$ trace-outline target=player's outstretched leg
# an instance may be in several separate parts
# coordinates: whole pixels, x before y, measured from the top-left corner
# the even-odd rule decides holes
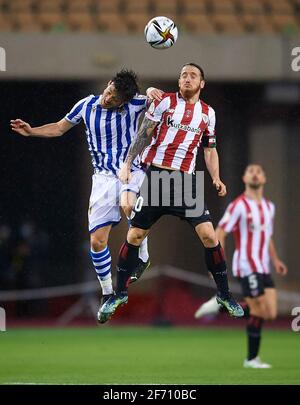
[[[218,303],[216,299],[216,296],[213,296],[212,298],[202,304],[196,311],[194,315],[196,319],[200,319],[202,317],[212,315],[217,315],[220,311],[221,306]]]
[[[116,310],[120,305],[127,304],[128,300],[128,287],[130,282],[130,278],[134,269],[138,266],[139,258],[138,259],[139,246],[132,245],[126,241],[122,246],[120,250],[117,268],[117,285],[115,294],[108,299],[103,305],[100,310],[98,315],[98,319],[100,323],[104,323],[109,320]]]
[[[232,295],[229,290],[226,264],[222,247],[219,242],[218,245],[214,247],[205,247],[205,258],[208,269],[211,273],[217,286],[218,291],[216,298],[217,303],[227,309],[229,314],[234,317],[244,317],[244,312],[242,308],[236,301]]]

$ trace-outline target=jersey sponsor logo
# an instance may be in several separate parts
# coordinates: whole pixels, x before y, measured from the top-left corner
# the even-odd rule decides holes
[[[195,128],[188,125],[184,125],[180,123],[175,123],[173,119],[169,116],[167,118],[167,126],[170,127],[175,128],[179,130],[182,130],[187,132],[191,132],[199,134],[201,134],[201,130],[199,128]]]

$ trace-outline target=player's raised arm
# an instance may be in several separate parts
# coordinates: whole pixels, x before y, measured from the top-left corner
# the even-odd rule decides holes
[[[23,136],[40,137],[50,138],[55,137],[61,136],[71,128],[75,125],[71,123],[64,119],[54,123],[50,123],[42,126],[36,127],[31,127],[30,124],[20,119],[10,120],[11,129],[15,132]]]
[[[118,176],[120,180],[124,183],[128,183],[130,179],[131,170],[131,166],[133,161],[143,150],[147,146],[149,136],[150,136],[155,128],[159,123],[150,119],[145,116],[140,127],[137,135],[135,139],[132,143],[130,147],[126,158],[119,172]]]

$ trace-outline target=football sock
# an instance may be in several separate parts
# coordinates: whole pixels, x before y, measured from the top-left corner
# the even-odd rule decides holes
[[[148,237],[145,237],[141,244],[139,248],[139,257],[143,263],[145,263],[147,262],[149,258],[148,247]],[[131,223],[131,219],[127,217],[128,225],[130,229]]]
[[[248,360],[251,360],[257,357],[259,350],[261,338],[261,332],[263,321],[263,319],[259,317],[255,316],[250,316],[247,325],[248,347]]]
[[[102,294],[105,295],[112,294],[113,292],[111,273],[111,258],[110,251],[107,245],[103,250],[99,252],[95,252],[91,249],[90,253],[95,270],[102,289]]]
[[[208,269],[211,273],[217,286],[218,291],[222,298],[227,298],[229,294],[229,290],[226,265],[224,254],[220,243],[215,247],[211,248],[205,247],[205,258],[206,264]]]
[[[121,247],[119,254],[118,262],[117,267],[117,287],[116,289],[117,293],[127,294],[130,278],[134,269],[138,267],[139,261],[139,256],[138,258],[139,250],[139,246],[132,245],[126,241]]]
[[[240,303],[240,304],[244,311],[244,317],[245,319],[249,319],[250,317],[250,309],[247,303],[245,302],[244,302]]]
[[[139,251],[139,257],[144,263],[148,261],[149,257],[148,248],[148,237],[145,237],[140,246]]]

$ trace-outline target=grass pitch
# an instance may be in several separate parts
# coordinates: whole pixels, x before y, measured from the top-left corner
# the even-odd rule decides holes
[[[246,338],[243,330],[172,328],[152,328],[98,327],[78,329],[14,329],[0,333],[0,384],[40,383],[45,384],[300,384],[300,334],[289,331],[264,330],[262,346],[262,358],[274,366],[269,370],[252,370],[242,368],[246,347]]]

